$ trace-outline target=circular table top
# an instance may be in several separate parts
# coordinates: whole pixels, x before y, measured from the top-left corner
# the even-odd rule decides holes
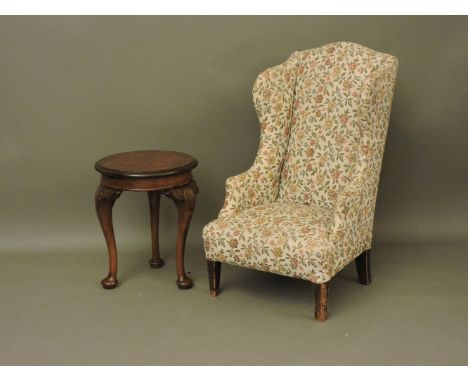
[[[103,158],[96,162],[95,169],[102,174],[111,177],[126,177],[135,178],[156,177],[174,175],[186,172],[192,170],[198,164],[197,160],[188,154],[172,151],[150,150],[146,151],[136,151],[114,154]]]

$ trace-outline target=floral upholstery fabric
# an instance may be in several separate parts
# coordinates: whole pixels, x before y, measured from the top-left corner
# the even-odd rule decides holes
[[[380,53],[354,43],[338,42],[314,49],[293,53],[287,61],[261,73],[254,84],[253,97],[260,124],[260,144],[255,162],[249,170],[227,180],[225,202],[218,218],[204,228],[203,235],[207,259],[230,263],[321,283],[325,282],[371,245],[373,221],[379,176],[389,118],[398,61],[391,55]]]
[[[318,279],[326,279],[331,277],[333,268],[332,245],[328,238],[329,231],[333,218],[333,210],[295,203],[267,203],[258,206],[246,209],[232,216],[228,219],[220,219],[206,228],[206,234],[210,238],[204,242],[207,253],[217,252],[216,260],[255,269],[302,278],[307,274],[312,282]],[[214,248],[210,248],[213,242]]]

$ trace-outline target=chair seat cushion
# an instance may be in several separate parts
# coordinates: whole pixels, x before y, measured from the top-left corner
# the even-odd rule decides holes
[[[250,268],[308,280],[317,283],[327,282],[333,274],[333,246],[328,237],[333,218],[333,211],[330,209],[295,203],[269,203],[250,208],[228,216],[214,220],[204,228],[203,234],[207,259],[238,265]]]

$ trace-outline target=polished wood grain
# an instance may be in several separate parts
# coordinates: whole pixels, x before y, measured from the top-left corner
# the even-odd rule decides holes
[[[327,320],[328,295],[329,291],[329,282],[321,284],[315,284],[315,320],[321,322]]]
[[[220,280],[221,270],[221,262],[217,261],[215,261],[207,260],[207,265],[209,280],[209,284],[210,292],[211,296],[216,297],[219,293]]]
[[[371,250],[365,251],[355,259],[356,268],[357,270],[359,283],[365,285],[369,285],[371,282]]]
[[[192,171],[197,165],[197,160],[187,154],[171,151],[139,151],[115,154],[101,159],[95,164],[95,169],[101,173],[101,181],[95,196],[96,210],[107,244],[109,257],[109,272],[102,282],[102,286],[107,289],[115,288],[118,284],[117,275],[117,254],[112,219],[112,209],[116,199],[120,196],[123,191],[148,191],[152,244],[152,255],[149,263],[152,268],[160,268],[163,264],[159,251],[159,217],[160,195],[163,194],[173,200],[177,208],[179,219],[176,243],[176,283],[180,289],[189,289],[193,284],[192,280],[186,275],[184,262],[186,237],[195,206],[198,187],[193,178]]]
[[[188,154],[171,151],[149,150],[147,151],[137,151],[114,154],[100,159],[95,165],[95,169],[99,172],[107,176],[113,177],[136,178],[141,178],[159,176],[164,176],[178,174],[189,171],[197,166],[197,160]]]

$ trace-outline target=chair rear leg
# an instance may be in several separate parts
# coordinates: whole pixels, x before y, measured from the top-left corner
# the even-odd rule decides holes
[[[359,283],[365,285],[369,285],[371,282],[371,269],[370,260],[371,254],[370,250],[366,250],[368,251],[365,251],[355,259],[356,268],[357,270]]]
[[[315,320],[321,322],[327,320],[327,310],[328,300],[329,282],[321,284],[315,284]]]
[[[221,262],[217,261],[215,261],[207,260],[207,266],[208,270],[209,282],[210,292],[211,296],[216,297],[219,293],[220,276],[221,272]]]

